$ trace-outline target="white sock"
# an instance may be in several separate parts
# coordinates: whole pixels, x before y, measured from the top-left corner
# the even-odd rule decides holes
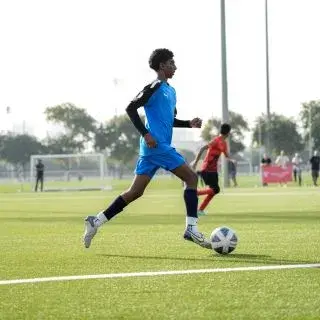
[[[198,218],[192,217],[187,216],[186,219],[186,227],[191,226],[192,230],[192,231],[197,232],[198,232],[197,226]]]
[[[102,212],[98,213],[94,222],[97,227],[99,227],[107,221],[108,221],[108,220],[104,214],[105,213]]]

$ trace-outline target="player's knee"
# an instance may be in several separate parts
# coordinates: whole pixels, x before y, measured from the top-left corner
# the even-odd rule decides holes
[[[141,197],[143,194],[144,193],[143,190],[137,190],[133,192],[133,199],[135,200]]]
[[[145,190],[132,189],[130,189],[124,193],[123,196],[123,197],[127,203],[131,202],[139,198],[143,195],[144,191]]]
[[[191,187],[196,188],[198,183],[198,177],[197,173],[196,173],[192,171],[191,171],[189,176],[186,182],[187,186]]]
[[[213,186],[213,190],[215,195],[219,193],[220,191],[220,187],[219,186],[215,186],[214,188]]]

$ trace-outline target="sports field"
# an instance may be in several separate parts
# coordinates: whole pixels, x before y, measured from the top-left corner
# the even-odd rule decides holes
[[[112,221],[103,226],[95,238],[90,249],[85,249],[82,244],[83,220],[86,215],[95,213],[104,208],[129,182],[123,181],[114,185],[113,191],[48,193],[8,192],[14,190],[1,188],[9,193],[0,193],[0,319],[202,319],[320,319],[320,189],[308,187],[293,187],[244,188],[230,189],[217,196],[209,208],[209,215],[200,219],[199,229],[207,235],[217,226],[226,225],[234,229],[239,237],[238,247],[231,255],[221,256],[182,239],[185,221],[185,211],[180,182],[174,179],[155,179],[142,198],[128,207]],[[95,279],[90,279],[89,275],[97,275]],[[18,278],[23,283],[14,283]]]

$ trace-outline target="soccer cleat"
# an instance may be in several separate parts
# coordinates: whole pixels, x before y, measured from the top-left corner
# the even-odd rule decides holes
[[[188,240],[193,242],[199,245],[204,248],[208,249],[212,249],[212,245],[211,245],[210,241],[208,241],[202,233],[193,231],[191,226],[188,226],[185,231],[183,236],[185,240]]]
[[[86,248],[89,248],[92,240],[95,235],[96,235],[98,228],[99,227],[95,226],[94,221],[96,218],[95,216],[87,216],[85,220],[85,232],[83,237],[83,241]]]
[[[198,210],[197,215],[199,216],[203,216],[208,215],[206,214],[208,213],[203,210]]]

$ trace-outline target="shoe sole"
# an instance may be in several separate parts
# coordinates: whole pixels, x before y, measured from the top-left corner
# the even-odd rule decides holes
[[[88,216],[85,220],[85,232],[83,237],[83,241],[85,248],[89,248],[91,244],[91,242],[94,236],[96,235],[97,231],[96,229],[95,231],[91,237],[90,242],[86,242],[87,228],[88,227],[94,228],[94,224],[93,226],[90,220],[91,220]]]
[[[199,238],[198,238],[194,236],[190,233],[188,234],[184,234],[184,239],[192,242],[202,247],[202,248],[211,249],[212,249],[212,247],[210,243],[205,240],[200,241]]]

